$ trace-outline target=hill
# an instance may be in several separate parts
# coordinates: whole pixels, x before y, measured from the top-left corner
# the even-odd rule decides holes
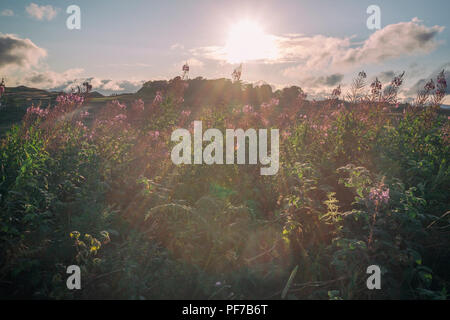
[[[190,109],[194,109],[200,106],[208,106],[218,108],[231,105],[243,105],[248,104],[256,107],[275,98],[279,100],[280,105],[288,106],[292,104],[303,91],[299,86],[293,86],[274,91],[270,85],[262,82],[255,84],[248,84],[240,82],[233,82],[229,79],[222,78],[218,79],[207,79],[200,77],[184,81],[179,77],[169,80],[162,80],[148,81],[135,93],[105,96],[96,91],[89,93],[87,108],[95,113],[95,109],[109,102],[116,100],[128,104],[138,99],[142,99],[146,103],[150,103],[159,91],[164,95],[176,95],[180,90],[184,91],[184,99],[183,106]],[[19,122],[25,113],[27,108],[33,104],[46,107],[55,103],[56,97],[62,92],[49,92],[45,90],[21,86],[7,88],[3,102],[8,107],[0,109],[0,137],[13,124]],[[450,107],[443,105],[440,112],[450,116]],[[325,102],[319,102],[315,105],[321,105]]]
[[[6,87],[5,94],[2,100],[2,107],[0,110],[0,136],[3,136],[8,129],[14,124],[20,122],[25,113],[27,108],[33,104],[40,104],[43,106],[47,106],[53,104],[59,93],[57,92],[49,92],[41,89],[31,88],[24,86],[20,86],[16,87]]]

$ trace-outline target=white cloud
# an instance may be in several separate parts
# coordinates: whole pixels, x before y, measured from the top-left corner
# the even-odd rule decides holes
[[[32,17],[40,21],[45,20],[49,21],[56,17],[57,13],[58,13],[58,9],[50,5],[44,5],[40,6],[34,3],[30,3],[25,9],[28,14]]]
[[[171,51],[172,50],[174,50],[178,49],[182,50],[184,49],[184,45],[177,43],[176,43],[170,46]]]
[[[300,73],[308,73],[314,71],[328,70],[326,72],[339,73],[346,71],[356,69],[365,64],[380,63],[390,59],[400,58],[405,56],[429,53],[437,47],[439,43],[436,39],[437,35],[445,29],[441,26],[426,27],[419,19],[415,18],[410,21],[389,25],[375,32],[363,42],[352,41],[353,37],[332,37],[321,35],[307,36],[299,34],[290,34],[282,36],[268,35],[274,39],[277,49],[276,57],[261,61],[265,63],[285,65],[283,75],[287,77],[298,78]],[[220,46],[207,46],[193,49],[190,52],[195,56],[218,61],[225,62],[224,47]]]
[[[131,68],[129,67],[136,68],[149,68],[153,66],[150,64],[145,63],[141,63],[137,62],[138,63],[129,63],[113,64],[109,64],[109,67],[122,67]]]
[[[438,43],[435,39],[436,35],[444,30],[444,26],[439,26],[427,27],[421,23],[420,19],[415,18],[408,22],[403,22],[389,25],[382,29],[372,34],[364,43],[362,47],[350,48],[342,59],[344,63],[365,62],[381,62],[391,58],[397,58],[406,55],[410,55],[423,53],[427,53],[433,50],[437,47]]]
[[[3,9],[5,10],[1,11],[0,15],[3,16],[14,16],[14,12],[10,9]]]
[[[33,87],[37,87],[43,89],[50,89],[67,87],[71,83],[79,76],[83,73],[84,70],[79,68],[74,68],[61,73],[56,72],[48,70],[46,71],[34,71],[24,79],[26,85]]]
[[[204,66],[204,63],[198,59],[194,58],[191,58],[186,61],[182,62],[183,63],[187,62],[189,66],[194,67],[199,67],[199,68]],[[181,64],[182,63],[178,64],[181,65]]]
[[[9,83],[13,83],[42,89],[58,91],[67,91],[87,80],[93,85],[93,89],[105,94],[131,92],[135,92],[140,89],[145,81],[141,80],[120,80],[102,79],[94,77],[88,78],[82,76],[84,69],[78,68],[69,69],[63,72],[56,72],[49,69],[41,60],[47,56],[47,51],[39,47],[29,39],[23,39],[15,35],[0,33],[0,70],[4,73],[8,75]],[[126,65],[131,66],[148,67],[148,65],[139,63]],[[191,62],[196,63],[193,59]]]
[[[105,94],[112,93],[135,92],[140,89],[145,81],[143,80],[113,80],[109,79],[87,78],[93,86],[93,89]]]
[[[140,89],[145,81],[143,80],[119,80],[103,79],[95,77],[84,77],[80,76],[84,73],[84,69],[74,68],[61,73],[55,72],[50,70],[42,71],[34,71],[20,83],[32,87],[54,91],[69,91],[72,89],[76,89],[76,87],[86,81],[88,81],[92,86],[94,91],[98,91],[103,94],[134,92]]]

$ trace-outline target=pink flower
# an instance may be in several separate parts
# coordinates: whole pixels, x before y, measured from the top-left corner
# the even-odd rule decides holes
[[[261,118],[261,120],[264,125],[264,126],[268,126],[269,122],[270,121],[265,118]]]
[[[426,83],[425,88],[426,91],[430,91],[435,89],[435,85],[433,80],[431,78],[430,81]]]
[[[85,125],[82,123],[84,122],[78,121],[74,124],[76,124],[76,126],[83,130],[87,129]]]
[[[245,105],[242,110],[244,113],[249,113],[253,112],[253,107],[249,105]]]
[[[271,107],[270,103],[262,103],[261,105],[261,109],[267,109]]]
[[[156,95],[153,101],[154,104],[158,104],[162,103],[163,99],[162,94],[159,90],[158,92],[157,90]]]
[[[189,117],[191,113],[191,111],[189,110],[183,110],[181,113],[181,115],[185,117]]]
[[[73,93],[69,93],[71,94],[63,94],[59,95],[56,99],[56,101],[60,106],[63,105],[79,105],[83,104],[84,100],[84,96]]]
[[[279,99],[273,98],[267,103],[262,103],[261,105],[261,109],[263,109],[263,110],[271,108],[275,106],[278,106],[279,102]]]
[[[333,88],[332,94],[332,98],[334,99],[338,99],[341,94],[341,85],[338,85],[338,88],[337,86],[334,90]]]
[[[27,108],[27,114],[31,115],[35,115],[39,117],[45,117],[49,112],[49,110],[40,108],[41,107],[35,107],[33,104],[31,107]]]
[[[437,83],[443,86],[447,87],[447,83],[445,77],[444,71],[440,72],[437,78]]]
[[[157,131],[151,131],[148,133],[149,137],[153,140],[157,140],[159,138],[160,134],[160,132],[156,130]]]
[[[291,136],[291,132],[289,131],[283,131],[282,136],[284,137],[282,138],[287,138]]]
[[[118,114],[120,115],[116,115],[113,119],[113,121],[118,122],[122,122],[126,120],[127,118],[128,117],[124,114]]]
[[[382,85],[380,81],[379,81],[377,77],[371,84],[370,87],[371,87],[371,91],[372,95],[377,96],[379,95],[382,88]]]
[[[122,111],[126,110],[126,108],[127,108],[125,104],[121,104],[118,100],[115,100],[111,102],[111,103],[113,107],[117,107],[118,109]]]
[[[369,195],[369,199],[376,203],[376,204],[383,203],[387,204],[390,198],[389,189],[390,188],[385,188],[379,187],[381,188],[372,188]]]
[[[184,98],[183,97],[179,97],[176,102],[178,104],[182,104],[184,102]]]
[[[82,119],[88,117],[89,116],[89,112],[87,111],[82,111],[80,114],[80,116]]]

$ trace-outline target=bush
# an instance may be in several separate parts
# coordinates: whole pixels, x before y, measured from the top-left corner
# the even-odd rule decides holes
[[[333,91],[333,98],[323,102],[309,102],[301,88],[274,93],[259,105],[238,104],[233,97],[228,106],[210,109],[207,105],[188,108],[182,103],[187,83],[177,78],[169,82],[148,101],[139,100],[128,106],[117,100],[90,114],[83,107],[84,97],[74,94],[59,97],[57,106],[47,109],[29,108],[21,125],[13,127],[1,142],[0,211],[0,295],[10,298],[81,299],[97,298],[120,299],[198,298],[225,299],[282,298],[299,299],[446,299],[449,282],[449,200],[445,191],[449,189],[449,121],[433,107],[400,109],[395,104],[400,77],[386,99],[379,95],[365,99],[358,85],[353,94],[353,103],[339,101],[340,88]],[[260,176],[259,165],[218,165],[174,166],[170,160],[170,134],[176,127],[188,128],[194,118],[213,128],[281,128],[280,169],[276,176]],[[82,269],[82,290],[70,291],[66,288],[66,267],[74,263]],[[380,265],[382,272],[382,290],[369,291],[365,284],[367,266]],[[233,90],[242,89],[233,84]]]

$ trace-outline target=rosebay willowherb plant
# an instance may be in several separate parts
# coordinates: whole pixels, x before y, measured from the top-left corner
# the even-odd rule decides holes
[[[447,84],[445,76],[445,70],[443,70],[438,74],[437,78],[437,82],[435,91],[432,100],[433,105],[440,105],[446,94],[447,86]]]
[[[397,103],[397,99],[398,93],[400,87],[403,83],[403,78],[405,74],[405,72],[403,72],[399,75],[394,77],[394,78],[388,86],[384,89],[382,97],[382,101],[385,103],[390,104],[395,104]]]
[[[144,90],[135,96],[110,98],[108,103],[89,108],[82,96],[75,93],[59,97],[56,105],[49,108],[31,107],[21,125],[13,128],[1,142],[0,169],[0,296],[18,298],[85,299],[93,298],[126,299],[188,298],[193,299],[330,299],[447,299],[449,284],[449,200],[445,192],[450,186],[449,119],[434,108],[405,108],[402,114],[395,106],[403,76],[394,78],[392,94],[383,95],[381,83],[377,82],[365,92],[362,84],[368,76],[361,73],[352,103],[341,100],[338,86],[329,101],[309,101],[305,92],[298,87],[286,88],[275,92],[225,80],[218,81],[178,79],[144,86]],[[245,147],[245,165],[208,163],[175,165],[171,160],[172,132],[181,127],[194,136],[195,120],[201,121],[205,128],[214,128],[224,133],[228,129],[279,129],[279,171],[273,175],[260,175],[261,163],[251,164]],[[83,290],[66,290],[66,268],[71,265],[80,265]],[[368,290],[366,269],[371,265],[381,266],[382,290]],[[202,141],[201,149],[206,149],[211,141]],[[237,148],[228,152],[238,158]],[[438,80],[441,90],[446,83]]]
[[[441,103],[445,96],[447,88],[447,84],[445,76],[445,70],[442,70],[437,76],[436,83],[431,79],[425,84],[423,89],[418,92],[416,100],[414,105],[420,106],[424,106],[430,100],[430,104],[433,106],[440,106]]]
[[[357,77],[354,79],[352,83],[349,91],[346,95],[347,100],[348,100],[352,103],[357,103],[363,100],[364,99],[364,95],[363,91],[366,86],[366,81],[367,75],[364,71],[360,71],[362,72],[359,72]]]

